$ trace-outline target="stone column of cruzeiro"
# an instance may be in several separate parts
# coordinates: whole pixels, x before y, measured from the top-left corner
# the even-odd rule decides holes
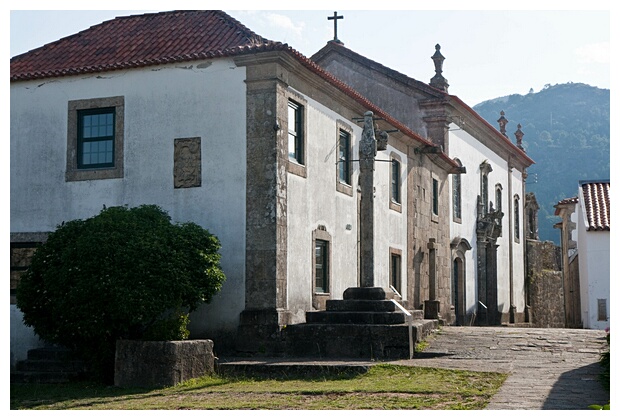
[[[377,150],[377,142],[375,138],[373,118],[373,113],[369,111],[364,114],[364,126],[359,149],[359,156],[360,172],[359,181],[361,192],[360,228],[361,232],[360,244],[361,250],[361,287],[374,287],[374,172],[375,158]]]

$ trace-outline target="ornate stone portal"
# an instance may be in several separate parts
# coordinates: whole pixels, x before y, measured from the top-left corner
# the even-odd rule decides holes
[[[482,197],[478,196],[476,233],[478,246],[477,249],[478,256],[477,260],[478,280],[478,313],[482,315],[477,318],[478,324],[494,325],[501,322],[501,317],[498,313],[497,290],[497,238],[501,236],[502,232],[502,219],[504,214],[499,210],[495,210],[491,202],[489,208],[485,213]]]

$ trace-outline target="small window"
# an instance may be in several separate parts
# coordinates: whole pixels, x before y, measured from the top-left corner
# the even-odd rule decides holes
[[[315,293],[329,293],[329,242],[318,239],[315,242]]]
[[[452,175],[453,199],[453,217],[454,221],[460,222],[462,217],[461,196],[461,174],[460,173]]]
[[[111,167],[114,166],[114,142],[115,112],[114,108],[99,109],[78,111],[78,148],[77,165],[78,169],[97,168]]]
[[[401,289],[401,254],[391,253],[390,258],[390,285],[400,294],[402,294]]]
[[[433,178],[432,183],[432,212],[434,216],[438,216],[439,202],[439,184],[437,179]]]
[[[339,150],[338,173],[339,181],[344,184],[351,185],[351,138],[348,132],[343,130],[339,130]]]
[[[500,211],[502,210],[502,188],[501,184],[497,184],[496,186],[495,197],[495,210]]]
[[[303,114],[303,106],[293,101],[289,101],[288,106],[288,142],[289,160],[297,163],[301,165],[304,165]]]
[[[392,159],[391,180],[391,201],[400,205],[401,201],[400,186],[401,182],[400,175],[401,171],[400,166],[400,162],[396,159]]]
[[[520,240],[520,205],[519,203],[520,201],[518,196],[515,196],[514,201],[514,237],[517,242]]]
[[[482,196],[483,214],[488,214],[488,204],[489,200],[488,189],[488,177],[485,173],[482,176],[482,183],[481,188]]]
[[[66,181],[76,181],[119,178],[123,178],[124,146],[124,97],[111,97],[68,101],[67,153],[67,168],[65,176]]]
[[[597,299],[597,321],[607,321],[608,317],[607,316],[607,300],[605,299]]]

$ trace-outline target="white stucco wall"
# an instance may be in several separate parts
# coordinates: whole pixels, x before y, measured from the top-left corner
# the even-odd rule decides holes
[[[477,308],[478,295],[477,286],[477,249],[476,230],[477,208],[476,198],[480,195],[481,181],[480,165],[485,161],[491,165],[492,170],[488,175],[488,196],[495,209],[499,208],[495,198],[496,185],[501,185],[502,193],[501,209],[504,213],[502,224],[502,235],[497,241],[498,310],[508,313],[510,304],[510,242],[514,235],[514,219],[512,226],[509,222],[509,213],[513,212],[513,196],[519,195],[521,209],[519,215],[520,237],[519,241],[512,240],[512,250],[513,300],[518,312],[523,312],[525,308],[524,279],[524,263],[523,210],[524,198],[522,188],[522,174],[516,170],[509,172],[507,162],[468,133],[452,123],[449,142],[450,157],[459,160],[468,172],[461,175],[461,223],[455,222],[451,213],[451,239],[458,237],[466,239],[473,248],[466,253],[465,271],[466,279],[466,304],[468,313],[474,312]],[[453,210],[453,198],[450,192],[450,205]],[[512,197],[509,193],[509,184],[512,183]],[[452,191],[452,176],[450,176],[450,190]]]
[[[352,163],[352,196],[337,191],[338,120],[352,130],[352,159],[358,159],[358,146],[362,131],[361,127],[306,96],[307,135],[306,178],[290,173],[287,179],[287,210],[288,232],[287,252],[288,306],[298,322],[303,321],[304,312],[312,309],[312,298],[314,290],[313,266],[314,256],[312,233],[320,225],[325,226],[327,232],[332,238],[331,247],[330,299],[341,299],[345,289],[358,286],[358,212],[357,193],[359,166],[357,162]],[[388,150],[378,152],[376,159],[388,160],[392,152],[401,157],[401,175],[402,213],[389,209],[390,191],[390,172],[391,166],[389,162],[376,162],[375,177],[375,285],[389,289],[389,248],[393,247],[402,250],[402,271],[403,293],[406,289],[406,186],[406,156],[388,145]]]
[[[587,329],[598,329],[602,330],[610,326],[610,250],[610,231],[587,231],[581,204],[577,205],[578,219],[577,229],[579,238],[578,247],[579,269],[581,300],[581,312],[583,327]],[[606,305],[607,320],[598,320],[598,299],[605,299]],[[584,198],[580,197],[580,204]]]
[[[207,228],[221,240],[222,268],[228,279],[210,306],[201,308],[191,319],[190,329],[195,336],[207,336],[214,324],[227,329],[237,326],[239,313],[244,307],[245,248],[246,118],[245,67],[237,68],[232,60],[222,59],[181,65],[170,65],[108,73],[11,83],[11,111],[11,195],[10,232],[30,232],[51,231],[63,221],[94,216],[105,206],[156,204],[168,211],[174,222],[193,221]],[[124,178],[118,179],[65,182],[67,148],[67,108],[70,100],[124,96]],[[173,185],[173,164],[174,138],[201,137],[202,183],[200,187],[175,189]]]

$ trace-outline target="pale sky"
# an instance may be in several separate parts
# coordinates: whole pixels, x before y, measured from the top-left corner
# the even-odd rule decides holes
[[[610,88],[610,29],[612,1],[567,2],[541,0],[536,2],[522,1],[511,11],[499,9],[497,1],[466,2],[468,10],[459,2],[443,1],[439,7],[434,1],[433,10],[423,10],[422,3],[381,1],[382,10],[371,10],[363,2],[311,1],[312,10],[279,10],[286,2],[266,2],[266,9],[249,11],[244,10],[262,5],[257,2],[218,1],[202,2],[180,0],[176,2],[108,1],[108,5],[122,10],[70,10],[71,2],[53,3],[66,10],[44,10],[49,3],[23,1],[9,3],[7,18],[10,24],[10,53],[12,57],[118,16],[179,9],[222,9],[258,34],[271,40],[285,42],[309,58],[334,37],[333,20],[326,19],[336,11],[345,18],[338,21],[338,37],[347,47],[368,58],[423,82],[428,83],[434,74],[432,56],[438,43],[444,56],[444,75],[450,84],[449,92],[458,96],[472,107],[484,100],[515,93],[526,94],[531,88],[538,92],[547,84],[578,82],[602,88]],[[403,10],[404,4],[415,4],[410,6]],[[143,9],[139,7],[153,7],[157,9]]]

